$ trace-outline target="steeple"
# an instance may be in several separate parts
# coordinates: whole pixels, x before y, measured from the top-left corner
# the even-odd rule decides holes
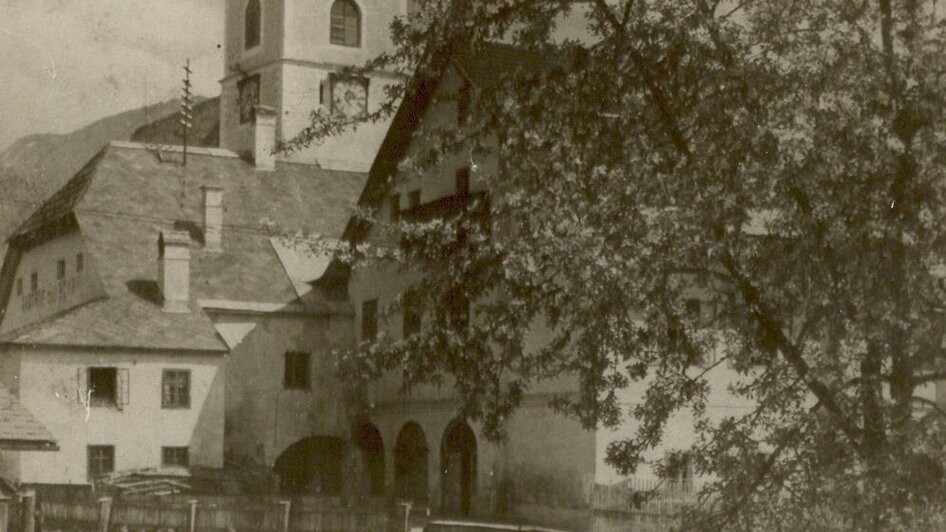
[[[220,115],[220,147],[238,151],[252,151],[254,147],[254,110],[257,105],[269,106],[276,112],[276,141],[292,138],[308,124],[309,113],[320,108],[352,113],[375,110],[385,96],[384,87],[397,80],[390,74],[378,72],[363,78],[344,77],[339,74],[345,66],[360,65],[390,47],[389,27],[395,17],[407,13],[409,0],[227,0],[225,32],[225,75],[221,82]],[[293,155],[291,160],[317,163],[326,168],[365,171],[370,165],[387,129],[388,123],[362,124],[357,131],[344,133]]]

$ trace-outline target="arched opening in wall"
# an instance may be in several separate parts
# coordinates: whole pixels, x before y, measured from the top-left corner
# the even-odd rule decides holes
[[[298,441],[286,449],[277,459],[274,465],[274,471],[280,479],[280,491],[287,495],[315,494],[319,495],[336,496],[341,495],[342,485],[342,466],[344,459],[345,444],[341,438],[323,436],[315,436]]]
[[[244,23],[244,49],[248,50],[257,46],[260,44],[261,30],[261,8],[259,0],[248,0],[245,10]]]
[[[382,436],[376,426],[370,423],[363,423],[357,434],[357,446],[362,456],[367,476],[369,493],[373,496],[384,496],[384,452]]]
[[[428,500],[428,448],[423,430],[416,422],[410,421],[403,426],[398,436],[394,452],[394,473],[395,495],[399,500],[411,501],[415,504],[426,504]]]
[[[361,13],[357,4],[352,0],[335,0],[331,8],[330,15],[330,42],[334,44],[353,47],[359,47],[361,44]]]
[[[472,501],[476,472],[476,439],[473,431],[465,421],[457,419],[448,426],[443,436],[441,456],[441,466],[442,512],[457,515],[469,515],[471,511]]]

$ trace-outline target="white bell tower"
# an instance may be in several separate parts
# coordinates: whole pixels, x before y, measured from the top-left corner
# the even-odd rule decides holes
[[[409,0],[227,0],[225,31],[225,75],[221,82],[220,115],[220,144],[222,148],[245,152],[253,149],[253,106],[260,104],[276,110],[276,141],[292,138],[307,125],[310,112],[320,108],[339,110],[348,113],[375,110],[385,97],[384,86],[397,80],[393,75],[381,72],[362,78],[344,78],[337,73],[346,66],[360,65],[390,47],[389,27],[395,16],[407,13]],[[367,171],[387,130],[388,123],[364,123],[356,129],[328,139],[288,157],[280,155],[276,158],[318,164],[327,169]]]

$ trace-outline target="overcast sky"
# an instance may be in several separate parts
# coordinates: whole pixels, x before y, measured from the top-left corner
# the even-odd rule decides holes
[[[0,151],[16,139],[28,134],[48,132],[67,133],[105,116],[178,97],[185,59],[191,58],[196,93],[212,97],[220,92],[218,84],[223,72],[223,0],[0,0]]]

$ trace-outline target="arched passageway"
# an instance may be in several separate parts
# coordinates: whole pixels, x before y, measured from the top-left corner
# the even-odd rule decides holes
[[[341,438],[323,436],[316,436],[303,439],[288,447],[277,459],[273,468],[280,480],[280,490],[283,494],[292,495],[305,494],[340,495],[342,486],[342,468],[345,444]]]
[[[373,496],[384,496],[384,450],[382,437],[377,427],[370,423],[362,423],[357,433],[356,438],[357,447],[361,453],[367,476],[369,493]]]
[[[441,477],[442,499],[441,511],[448,514],[461,515],[469,515],[471,511],[473,493],[476,475],[476,439],[473,430],[462,420],[456,419],[448,426],[444,433],[441,450]]]
[[[411,501],[416,504],[426,504],[428,500],[428,450],[425,436],[421,427],[416,422],[408,422],[402,428],[398,436],[394,452],[394,473],[395,495],[397,499]]]

